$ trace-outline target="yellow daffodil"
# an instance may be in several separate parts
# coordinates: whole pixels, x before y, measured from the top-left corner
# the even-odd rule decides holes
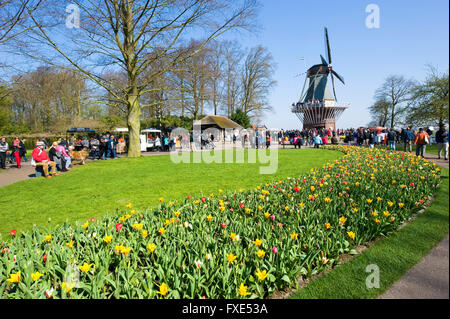
[[[165,230],[166,231],[162,226],[158,231],[160,235],[164,234]]]
[[[230,263],[234,261],[237,257],[238,256],[236,256],[232,253],[228,254],[227,253],[227,258]]]
[[[372,199],[368,199],[365,201],[369,204],[370,204],[374,201]]]
[[[130,212],[133,216],[135,214],[135,210],[131,210]]]
[[[391,207],[395,204],[394,203],[390,201],[388,201],[388,206]]]
[[[105,236],[103,239],[104,242],[109,243],[110,243],[112,239],[112,235],[108,235],[110,236]]]
[[[10,274],[10,278],[7,279],[8,282],[14,283],[18,283],[20,281],[21,271],[19,271],[16,273]]]
[[[75,286],[75,282],[69,283],[71,284],[66,284],[66,282],[63,282],[61,287],[62,287],[63,290],[66,290],[66,293],[69,293]]]
[[[257,256],[260,258],[264,258],[265,254],[265,251],[263,250],[258,250],[257,252]]]
[[[51,235],[46,235],[45,237],[45,241],[48,243],[51,241],[52,237]]]
[[[89,271],[91,268],[93,264],[87,264],[86,262],[81,266],[79,266],[79,269],[84,273],[90,272]]]
[[[213,216],[209,214],[206,218],[207,218],[208,221],[211,221],[213,218]]]
[[[231,233],[230,236],[231,239],[234,240],[235,240],[236,236],[236,233]]]
[[[391,216],[390,215],[389,211],[384,211],[383,214],[385,217]]]
[[[160,197],[159,200],[161,203],[164,201],[164,198]]]
[[[133,224],[132,227],[133,228],[137,230],[141,230],[143,228],[143,224]]]
[[[165,223],[164,223],[166,227],[170,225],[170,220],[165,220]]]
[[[355,234],[351,231],[346,233],[348,234],[348,236],[352,239],[356,238],[355,237]]]
[[[73,240],[72,240],[68,243],[66,243],[66,245],[67,247],[72,248],[73,246]]]
[[[151,243],[147,245],[147,248],[152,254],[156,248],[156,244],[152,243]]]
[[[42,274],[37,271],[37,272],[31,274],[31,278],[32,276],[33,281],[38,281],[41,276],[42,278],[43,274]]]
[[[141,233],[141,234],[145,239],[148,235],[148,231],[147,230],[143,230]]]
[[[169,289],[166,283],[162,283],[160,287],[160,289],[161,290],[157,291],[157,293],[162,295],[165,296],[169,290]]]
[[[126,208],[130,209],[132,206],[132,204],[130,203],[126,205]]]
[[[85,229],[87,229],[89,224],[90,223],[86,222],[81,226]]]
[[[251,295],[251,293],[247,292],[247,288],[249,287],[245,286],[242,282],[241,284],[238,291],[240,296]]]
[[[267,211],[264,215],[266,219],[270,217],[270,213],[268,212]]]
[[[257,269],[256,275],[259,280],[262,281],[266,279],[268,275],[269,274],[265,271],[267,270],[263,270],[261,273],[260,269]]]
[[[290,235],[292,240],[295,240],[293,241],[297,240],[298,236],[298,232],[297,234],[295,231],[291,234]]]
[[[124,247],[121,252],[124,256],[128,255],[131,250],[131,248],[126,248]]]
[[[262,243],[262,240],[261,240],[257,238],[255,241],[252,242],[258,247],[260,247]]]
[[[346,218],[342,216],[342,217],[339,218],[340,224],[341,225],[343,225],[347,220],[347,218]]]
[[[397,205],[401,208],[405,207],[404,206],[404,203],[400,203]]]
[[[327,197],[324,199],[325,204],[326,203],[330,203],[331,201],[331,199]]]
[[[324,225],[327,230],[331,228],[331,224],[329,223],[325,223]]]
[[[178,218],[180,216],[180,212],[178,211],[177,211],[173,214]]]

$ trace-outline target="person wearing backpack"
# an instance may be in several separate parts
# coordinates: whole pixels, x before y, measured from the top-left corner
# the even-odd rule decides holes
[[[391,150],[395,150],[396,148],[396,140],[397,136],[396,132],[392,129],[388,131],[387,135],[387,139],[389,143],[389,149]]]

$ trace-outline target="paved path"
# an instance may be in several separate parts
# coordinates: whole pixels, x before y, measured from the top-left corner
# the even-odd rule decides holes
[[[434,248],[418,263],[405,274],[401,279],[396,282],[383,294],[378,299],[449,299],[449,236],[447,235],[445,239]]]
[[[380,299],[449,299],[449,234],[448,236],[434,248],[418,263],[405,274],[401,279],[396,282],[384,293],[377,298]],[[439,160],[437,155],[429,154],[425,154],[426,158],[445,168],[449,169],[449,161]]]

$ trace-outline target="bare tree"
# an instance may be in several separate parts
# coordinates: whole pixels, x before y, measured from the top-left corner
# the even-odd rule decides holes
[[[272,56],[268,50],[262,46],[258,46],[251,49],[245,60],[242,78],[242,99],[241,103],[243,112],[249,116],[259,116],[263,110],[268,110],[271,108],[267,100],[270,90],[276,85],[276,81],[272,79],[275,68],[275,63]]]
[[[390,118],[390,103],[385,100],[377,100],[369,109],[370,112],[372,117],[372,122],[373,126],[377,126],[386,127],[387,124]]]
[[[0,44],[3,44],[24,32],[30,28],[26,23],[27,12],[27,8],[33,12],[39,6],[41,1],[25,0],[5,0],[0,2]]]
[[[223,99],[225,104],[226,113],[229,118],[238,107],[240,90],[240,85],[239,68],[243,55],[240,45],[236,42],[227,41],[223,43],[224,59],[224,77],[223,79],[225,88],[224,89],[224,95]]]
[[[389,104],[389,108],[390,128],[393,129],[396,124],[400,122],[401,118],[406,110],[411,99],[411,90],[415,83],[411,80],[406,79],[402,76],[392,75],[387,77],[385,81],[381,87],[376,90],[375,95],[375,99],[378,101],[387,101]]]
[[[81,22],[79,26],[61,33],[61,25],[56,26],[54,22],[65,16],[65,8],[61,8],[60,1],[52,0],[43,0],[45,9],[35,13],[27,6],[27,11],[36,28],[28,33],[28,46],[23,48],[22,53],[50,64],[66,67],[70,64],[86,77],[105,90],[115,99],[127,107],[127,122],[130,136],[128,157],[140,156],[140,123],[141,109],[146,106],[140,103],[140,97],[156,89],[151,87],[151,79],[166,72],[189,57],[184,54],[176,54],[183,35],[196,30],[205,39],[197,51],[192,52],[190,56],[197,54],[206,43],[233,28],[248,28],[257,8],[257,0],[216,1],[202,0],[72,0],[80,12]],[[126,72],[127,82],[118,94],[113,84],[102,76],[105,69]],[[143,76],[143,72],[156,60],[164,56],[171,56],[171,63],[149,75]],[[157,50],[158,54],[151,54]],[[48,47],[43,50],[43,45]]]

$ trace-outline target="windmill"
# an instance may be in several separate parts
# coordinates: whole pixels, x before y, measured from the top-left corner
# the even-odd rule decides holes
[[[333,68],[328,32],[327,28],[325,28],[325,55],[327,59],[320,55],[322,64],[317,64],[309,68],[306,73],[305,81],[299,102],[292,105],[292,112],[295,113],[303,124],[303,128],[307,129],[316,128],[331,128],[335,131],[335,122],[348,107],[348,105],[338,105],[335,87],[335,77],[345,85],[344,79]],[[331,94],[328,78],[331,78],[331,82],[333,94]],[[305,90],[308,80],[309,81],[307,89]]]

